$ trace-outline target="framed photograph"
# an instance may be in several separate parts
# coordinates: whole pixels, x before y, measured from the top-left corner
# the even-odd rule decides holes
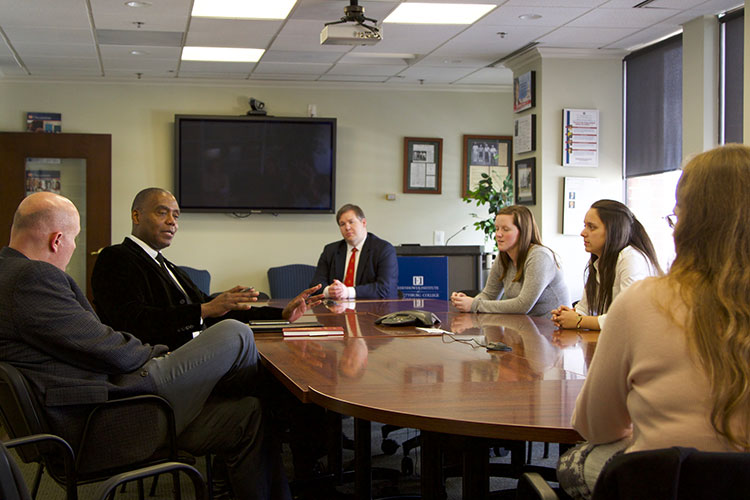
[[[424,138],[406,137],[404,141],[404,166],[403,193],[441,194],[442,158],[442,138]]]
[[[514,78],[514,112],[516,113],[535,107],[535,71],[530,71]]]
[[[515,183],[516,203],[524,205],[536,205],[536,172],[535,157],[519,160],[515,161],[515,170],[514,177]]]
[[[512,137],[506,136],[463,135],[463,148],[462,189],[462,197],[467,197],[470,191],[476,190],[483,173],[491,177],[496,188],[502,188],[502,182],[510,172],[512,153]]]

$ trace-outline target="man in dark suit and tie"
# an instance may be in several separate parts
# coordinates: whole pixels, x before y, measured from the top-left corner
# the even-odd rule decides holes
[[[79,214],[69,199],[50,193],[35,193],[22,201],[14,216],[9,245],[0,251],[0,360],[14,365],[26,378],[53,431],[68,440],[76,450],[91,406],[112,399],[148,393],[158,394],[168,400],[174,410],[179,447],[197,455],[215,453],[225,457],[235,495],[243,499],[289,499],[290,495],[276,446],[269,437],[267,419],[258,399],[249,395],[251,387],[258,383],[259,360],[252,333],[248,326],[234,320],[222,321],[208,328],[197,338],[170,353],[166,345],[145,345],[131,334],[115,330],[101,322],[73,279],[64,272],[76,247],[75,239],[80,230]],[[307,295],[298,306],[299,314],[305,313]],[[139,449],[154,445],[150,443],[136,443]]]
[[[159,188],[147,188],[137,194],[131,207],[132,233],[121,243],[103,249],[97,259],[92,276],[92,288],[95,306],[103,322],[117,329],[130,332],[144,342],[165,344],[174,349],[186,343],[205,328],[223,319],[233,318],[243,322],[261,319],[283,319],[294,321],[299,318],[297,309],[300,297],[293,299],[285,309],[270,307],[250,307],[250,303],[257,300],[258,293],[253,289],[237,286],[212,298],[204,294],[181,269],[164,258],[160,251],[170,246],[178,228],[179,207],[173,195],[167,191]],[[303,294],[309,295],[313,290],[306,290]]]
[[[324,288],[323,292],[325,297],[337,300],[352,299],[379,299],[398,298],[398,267],[395,249],[390,243],[367,231],[367,222],[361,207],[347,203],[338,210],[336,218],[343,240],[326,245],[319,259],[316,271],[312,281],[313,285],[322,284]]]

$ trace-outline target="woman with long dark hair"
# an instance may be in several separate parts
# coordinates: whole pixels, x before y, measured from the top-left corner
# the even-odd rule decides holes
[[[661,273],[652,242],[641,224],[626,205],[616,201],[604,199],[594,203],[584,217],[584,228],[581,233],[585,248],[591,255],[587,268],[587,274],[583,296],[574,309],[564,305],[552,311],[552,321],[562,328],[580,328],[598,330],[603,326],[606,314],[615,297],[634,282]]]
[[[542,316],[549,314],[553,307],[561,303],[569,303],[568,290],[564,282],[563,274],[552,251],[542,244],[538,229],[532,213],[526,206],[513,205],[504,208],[499,211],[495,221],[495,237],[499,252],[482,292],[475,297],[471,297],[462,292],[454,292],[451,296],[451,303],[462,312],[477,312],[523,314]]]
[[[750,148],[735,143],[698,154],[686,164],[676,190],[674,238],[676,257],[668,273],[662,277],[643,279],[623,292],[609,311],[608,318],[599,338],[586,380],[577,400],[572,425],[588,441],[562,455],[558,469],[558,479],[565,490],[575,498],[589,498],[600,471],[614,454],[681,446],[707,451],[747,452],[750,448],[750,229]]]

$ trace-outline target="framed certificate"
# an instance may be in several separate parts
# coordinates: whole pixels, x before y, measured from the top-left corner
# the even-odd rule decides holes
[[[406,137],[404,141],[404,166],[403,193],[441,194],[442,154],[442,138],[424,138]]]

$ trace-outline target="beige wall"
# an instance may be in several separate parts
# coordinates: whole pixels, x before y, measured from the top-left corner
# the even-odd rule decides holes
[[[543,242],[557,253],[560,258],[572,300],[580,299],[583,286],[583,271],[589,255],[584,250],[580,236],[562,235],[563,182],[565,177],[596,177],[600,179],[599,198],[608,198],[622,201],[624,194],[622,180],[622,54],[615,54],[605,59],[594,51],[539,49],[508,62],[516,76],[532,69],[536,72],[537,98],[535,109],[530,110],[537,115],[537,151],[521,157],[537,157],[537,206],[531,207],[539,225]],[[599,166],[594,168],[562,167],[562,112],[563,108],[586,109],[599,109],[600,116]]]
[[[253,86],[161,85],[138,82],[113,84],[101,83],[33,83],[0,81],[0,130],[22,131],[25,111],[62,112],[64,132],[112,133],[112,242],[118,242],[130,232],[129,207],[135,192],[150,185],[173,188],[173,115],[178,114],[244,114],[249,108],[246,101],[250,95],[264,101],[270,114],[281,116],[305,116],[309,104],[317,104],[318,116],[338,117],[337,186],[337,206],[347,202],[359,203],[366,212],[369,230],[394,243],[432,244],[434,230],[443,230],[447,236],[474,220],[469,214],[478,209],[461,201],[462,134],[512,135],[512,93],[508,92],[395,90]],[[212,290],[221,290],[240,283],[268,290],[266,268],[291,263],[315,264],[323,245],[340,237],[332,215],[256,215],[240,220],[224,214],[191,214],[181,216],[179,234],[166,255],[175,262],[212,271]],[[403,136],[444,138],[442,195],[402,194]],[[450,244],[482,244],[484,238],[472,228],[456,236]],[[397,193],[396,201],[385,201],[385,193]]]

